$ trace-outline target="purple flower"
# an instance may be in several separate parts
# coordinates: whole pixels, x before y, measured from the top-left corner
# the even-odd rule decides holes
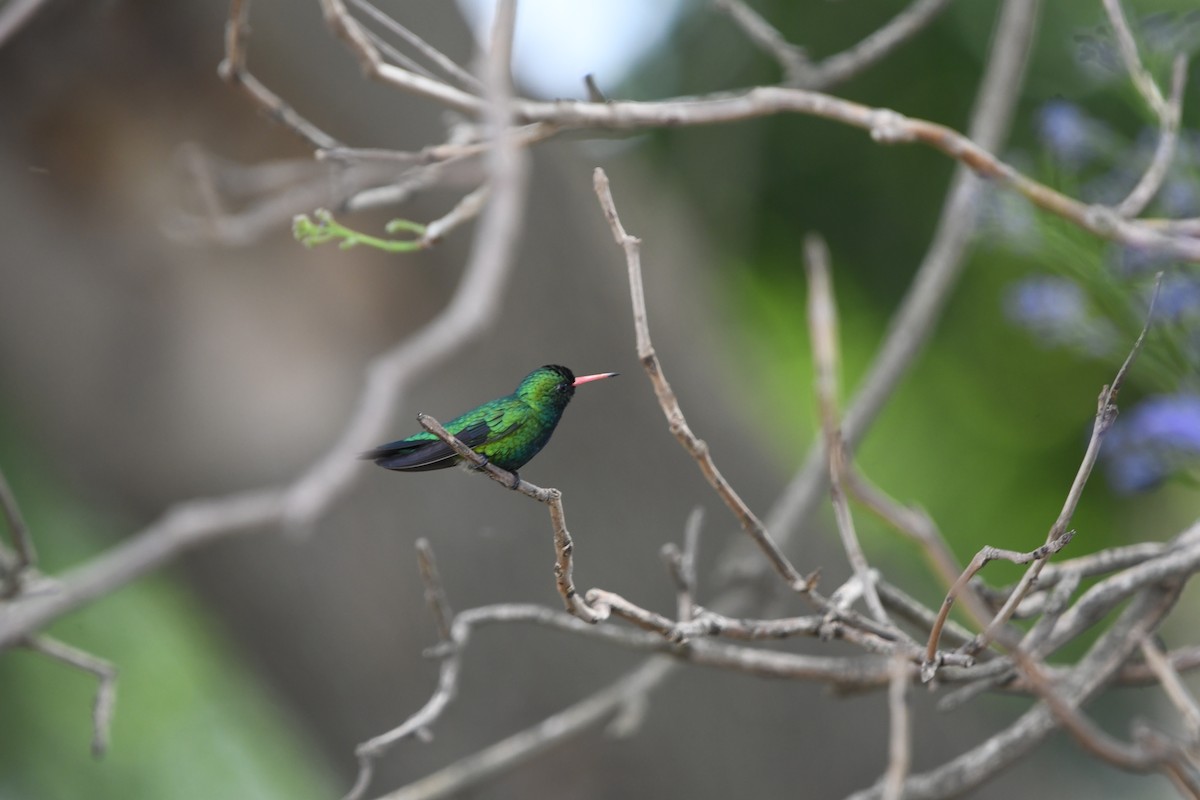
[[[1172,176],[1166,180],[1158,196],[1158,203],[1164,215],[1171,218],[1182,218],[1200,215],[1200,181],[1194,178],[1178,176]]]
[[[1089,355],[1104,355],[1112,350],[1116,332],[1108,321],[1094,316],[1091,312],[1086,296],[1080,286],[1070,279],[1048,276],[1040,276],[1023,280],[1009,288],[1004,300],[1005,314],[1015,323],[1029,330],[1046,346],[1068,346]]]
[[[1022,281],[1011,287],[1005,299],[1005,309],[1010,319],[1017,323],[1035,330],[1077,324],[1086,318],[1086,305],[1083,291],[1075,282],[1065,278],[1051,277],[1034,277]]]
[[[1052,100],[1041,107],[1037,117],[1037,133],[1046,149],[1058,160],[1071,168],[1080,168],[1094,160],[1106,147],[1110,134],[1104,126],[1086,114],[1078,105],[1062,100]]]
[[[1181,272],[1175,272],[1164,277],[1160,287],[1155,312],[1156,317],[1173,321],[1179,321],[1200,316],[1200,277]],[[1147,301],[1153,293],[1153,286],[1147,288]]]
[[[1121,246],[1113,248],[1111,258],[1117,274],[1125,277],[1155,272],[1174,262],[1175,257],[1159,249],[1151,247],[1129,246]]]
[[[1110,483],[1120,492],[1143,491],[1154,487],[1178,470],[1200,464],[1200,394],[1161,395],[1148,398],[1137,405],[1126,415],[1119,417],[1104,446],[1103,456],[1107,464]]]

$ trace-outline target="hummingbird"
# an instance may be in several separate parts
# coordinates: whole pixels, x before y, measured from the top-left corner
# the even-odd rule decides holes
[[[519,479],[515,472],[534,457],[548,442],[578,386],[617,375],[613,372],[575,377],[570,369],[557,365],[547,365],[534,370],[523,379],[512,394],[485,403],[450,421],[444,427],[458,439],[493,464],[514,474],[514,489]],[[448,468],[463,461],[452,448],[430,432],[422,431],[409,437],[376,447],[359,456],[389,470],[404,471],[426,471]]]

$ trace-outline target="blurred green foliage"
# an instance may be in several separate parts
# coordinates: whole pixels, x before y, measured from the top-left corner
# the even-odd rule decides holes
[[[338,795],[332,774],[271,692],[236,654],[190,592],[166,573],[139,581],[57,622],[48,633],[118,666],[117,700],[109,752],[99,760],[90,756],[92,709],[97,683],[92,676],[36,653],[18,648],[0,658],[0,796],[6,800],[122,800],[156,798],[211,800],[215,798],[328,798]],[[3,465],[34,535],[43,568],[55,574],[98,553],[108,534],[131,527],[71,496],[13,436],[0,434]]]

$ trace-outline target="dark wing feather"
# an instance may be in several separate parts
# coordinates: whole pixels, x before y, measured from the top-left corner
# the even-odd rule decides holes
[[[423,435],[382,445],[362,454],[363,459],[372,460],[378,465],[387,469],[402,471],[427,471],[447,468],[457,463],[459,457],[450,446],[431,434]],[[457,438],[469,447],[474,448],[484,443],[492,431],[486,421],[480,421],[456,434]]]

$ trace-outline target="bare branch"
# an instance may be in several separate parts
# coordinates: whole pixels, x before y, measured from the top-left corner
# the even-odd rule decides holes
[[[840,367],[837,313],[829,271],[829,255],[824,241],[818,236],[809,234],[805,241],[805,264],[808,288],[808,319],[815,374],[815,386],[829,467],[831,498],[838,530],[848,559],[861,586],[867,608],[878,622],[887,625],[892,624],[877,595],[871,570],[858,540],[848,502],[842,487],[842,476],[847,470],[847,457],[842,439],[839,412],[838,376]]]
[[[1042,703],[1025,713],[1006,729],[944,764],[926,772],[909,776],[904,785],[904,796],[908,798],[930,798],[960,795],[979,785],[1037,746],[1055,727],[1057,721],[1053,712]],[[1155,585],[1142,590],[1059,683],[1059,696],[1073,708],[1084,704],[1109,682],[1132,652],[1140,638],[1155,629],[1171,608],[1178,596],[1179,588]],[[851,795],[851,800],[877,800],[883,795],[879,786]]]
[[[1098,456],[1104,437],[1116,420],[1118,412],[1116,400],[1131,366],[1140,351],[1152,321],[1162,277],[1161,271],[1157,276],[1143,328],[1110,386],[1105,386],[1099,396],[1093,430],[1086,452],[1058,517],[1047,535],[1047,545],[1065,533]],[[971,649],[975,652],[982,650],[995,638],[1032,587],[1046,562],[1040,558],[1032,563],[1002,608],[980,635]]]
[[[432,246],[440,242],[448,233],[477,216],[486,204],[490,191],[489,184],[485,184],[464,196],[454,207],[451,211],[426,226],[425,231],[421,238],[422,245],[426,247]]]
[[[742,0],[714,0],[714,7],[729,16],[750,40],[757,47],[776,60],[782,68],[785,86],[808,86],[812,66],[803,48],[790,42],[770,23]]]
[[[458,676],[461,665],[461,649],[464,643],[456,637],[454,642],[456,646],[443,658],[436,689],[424,706],[399,726],[383,734],[373,737],[357,746],[355,752],[359,762],[359,771],[355,782],[343,800],[358,800],[364,796],[373,776],[375,761],[393,745],[409,736],[422,735],[440,716],[457,694]]]
[[[1126,198],[1116,206],[1117,213],[1124,217],[1135,217],[1142,212],[1160,189],[1175,155],[1182,112],[1182,103],[1187,74],[1187,57],[1181,53],[1174,60],[1170,98],[1161,110],[1160,123],[1160,136],[1150,163],[1138,183]]]
[[[110,662],[48,636],[32,636],[23,641],[29,649],[91,674],[97,678],[98,684],[92,712],[93,727],[92,752],[95,757],[100,758],[108,751],[112,718],[116,702],[117,669]]]
[[[1051,542],[1032,551],[1024,553],[987,546],[979,551],[948,592],[928,640],[923,667],[922,680],[927,682],[933,678],[939,665],[937,649],[942,628],[956,599],[973,577],[990,561],[999,559],[1018,564],[1036,563],[1044,560],[1066,546],[1074,536],[1074,531],[1067,531]],[[971,647],[972,652],[979,652],[983,647]]]
[[[271,118],[315,148],[327,148],[339,146],[339,142],[303,117],[277,95],[265,87],[246,67],[246,41],[249,35],[248,17],[249,0],[231,0],[229,17],[226,24],[225,41],[226,56],[217,69],[221,78],[232,85],[239,87]]]
[[[377,800],[429,800],[454,794],[526,762],[565,740],[601,722],[626,704],[631,697],[641,697],[654,688],[669,674],[673,665],[670,660],[652,659],[600,691],[527,729],[456,762],[413,783],[382,796]]]
[[[1160,555],[1168,548],[1162,542],[1143,542],[1136,544],[1111,548],[1071,559],[1061,560],[1044,568],[1037,582],[1037,587],[1043,590],[1050,589],[1059,581],[1071,575],[1077,575],[1082,578],[1093,577],[1123,570],[1135,566]],[[1016,587],[998,590],[1006,597]]]
[[[554,488],[541,488],[519,478],[516,473],[507,471],[492,464],[483,456],[475,452],[451,434],[434,418],[425,414],[418,414],[418,421],[424,428],[450,446],[475,468],[494,480],[547,506],[552,523],[556,556],[555,570],[556,584],[567,609],[572,613],[589,622],[597,622],[607,616],[607,612],[594,609],[578,594],[573,581],[573,541],[566,525],[561,492]]]
[[[911,675],[911,665],[897,654],[892,661],[888,696],[889,706],[889,760],[887,769],[883,778],[883,800],[898,800],[902,797],[904,781],[908,774],[911,763],[911,728],[909,720],[908,692]]]
[[[1045,657],[1100,621],[1121,603],[1139,591],[1162,582],[1181,579],[1200,569],[1200,524],[1195,524],[1174,539],[1161,555],[1106,578],[1092,586],[1059,618],[1037,654]]]
[[[1020,667],[1043,701],[1059,722],[1085,750],[1101,760],[1123,769],[1136,772],[1162,771],[1170,777],[1181,777],[1176,774],[1182,752],[1180,748],[1156,746],[1160,740],[1144,740],[1138,744],[1127,744],[1116,739],[1094,724],[1080,711],[1057,692],[1054,685],[1034,658],[1019,648],[1013,652]]]
[[[441,640],[445,642],[450,640],[450,626],[454,616],[438,571],[432,548],[428,540],[420,537],[415,543],[420,574],[425,588],[425,599],[433,616]]]
[[[1200,706],[1180,677],[1179,673],[1151,638],[1145,636],[1140,643],[1140,648],[1147,666],[1155,675],[1170,699],[1182,716],[1190,740],[1193,744],[1200,743]]]
[[[1159,682],[1158,674],[1146,662],[1126,664],[1116,678],[1119,685],[1135,686],[1143,686]],[[1200,667],[1200,645],[1195,645],[1174,650],[1164,654],[1164,658],[1171,669],[1177,672],[1193,671]]]
[[[11,578],[11,583],[5,587],[6,593],[11,596],[20,590],[20,574],[27,569],[37,566],[37,554],[27,525],[21,512],[20,507],[2,470],[0,470],[0,513],[4,517],[10,534],[15,555],[14,563],[8,564],[0,558],[0,569],[10,574],[0,576]]]
[[[906,41],[927,27],[953,0],[915,0],[882,27],[878,29],[851,48],[824,59],[810,69],[806,80],[799,84],[805,88],[827,88],[843,82],[881,61]]]
[[[55,618],[84,605],[167,563],[198,544],[278,521],[281,515],[281,498],[279,492],[259,491],[207,500],[195,500],[177,505],[149,527],[59,577],[53,590],[38,594],[27,593],[0,607],[0,650],[13,645],[44,627]]]
[[[360,23],[350,15],[343,0],[320,0],[326,23],[337,36],[342,39],[358,59],[366,75],[398,88],[431,98],[451,108],[470,114],[483,114],[488,105],[488,101],[474,94],[394,65],[386,63]]]
[[[743,529],[767,557],[774,569],[794,591],[805,593],[813,587],[810,581],[799,573],[778,547],[763,524],[744,502],[717,468],[705,442],[696,437],[688,425],[674,393],[666,379],[650,339],[640,263],[640,240],[628,234],[621,223],[614,204],[606,175],[600,167],[594,170],[594,187],[617,244],[624,249],[628,268],[638,356],[649,377],[672,433],[684,448],[696,461],[703,475],[725,504],[740,522]]]
[[[1120,56],[1138,92],[1156,115],[1161,119],[1165,119],[1168,113],[1167,104],[1155,80],[1141,61],[1134,36],[1118,0],[1103,0],[1102,4],[1113,28]]]
[[[921,509],[903,505],[888,495],[866,476],[857,465],[849,464],[844,474],[848,494],[889,525],[921,545],[936,573],[947,586],[953,583],[961,571],[961,566],[957,563],[933,520]]]
[[[868,131],[880,143],[922,143],[953,158],[976,173],[1018,193],[1043,210],[1053,213],[1100,237],[1128,245],[1155,249],[1180,260],[1200,263],[1200,242],[1190,237],[1165,234],[1155,227],[1124,219],[1110,209],[1085,204],[1032,179],[996,158],[989,150],[988,137],[964,136],[945,126],[901,115],[890,109],[869,107],[812,91],[782,87],[759,87],[740,93],[718,93],[697,97],[648,102],[514,101],[514,117],[522,122],[549,122],[561,129],[629,131],[668,126],[712,125],[792,112],[824,118]],[[348,15],[341,0],[322,0],[330,26],[349,43],[370,76],[468,114],[480,114],[484,104],[474,95],[384,62],[357,22]],[[995,117],[997,131],[1007,127],[1012,95],[1018,86],[1037,0],[1023,0],[1005,6],[997,39],[997,67],[988,77],[998,76],[1002,69],[1011,80],[997,90],[1003,99],[986,92],[987,110],[1006,109]]]
[[[467,90],[481,95],[484,90],[480,81],[439,50],[427,42],[410,29],[365,0],[349,0],[352,4],[388,30],[401,38],[439,68],[449,77],[457,82]]]
[[[667,543],[660,550],[676,588],[677,600],[677,615],[680,622],[690,622],[694,615],[697,579],[696,572],[696,560],[700,530],[704,515],[702,507],[697,505],[689,515],[685,528],[683,550],[673,543]]]
[[[926,631],[934,626],[937,616],[933,611],[899,588],[883,579],[876,581],[877,590],[884,605],[900,618],[908,621],[921,631]],[[944,623],[941,637],[943,641],[948,640],[960,645],[973,641],[974,635],[963,627],[949,620]]]

